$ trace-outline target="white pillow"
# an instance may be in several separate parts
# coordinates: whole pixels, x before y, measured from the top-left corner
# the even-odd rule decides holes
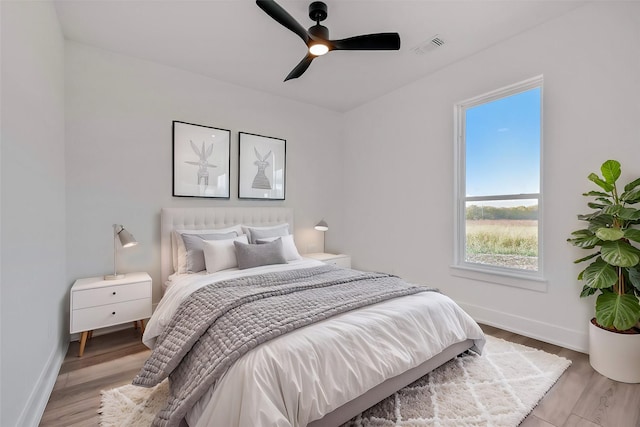
[[[203,242],[203,249],[207,274],[211,274],[223,270],[231,268],[238,267],[238,263],[234,243],[236,241],[243,243],[248,244],[248,239],[245,234],[234,239],[220,240],[208,240]]]
[[[181,274],[187,273],[187,251],[181,236],[183,234],[213,234],[220,233],[225,234],[231,232],[235,232],[239,235],[245,234],[240,225],[234,225],[236,226],[218,229],[200,229],[180,230],[176,230],[172,233],[172,237],[174,262],[174,272]]]
[[[274,237],[280,237],[284,236],[289,235],[289,223],[284,223],[274,226],[261,227],[245,226],[243,224],[242,228],[243,232],[249,236],[249,242],[253,244],[259,239],[262,239]]]
[[[279,238],[282,239],[283,249],[283,253],[287,261],[301,260],[302,258],[298,251],[294,241],[293,235],[285,235],[287,236],[265,238],[263,239],[259,239],[255,242],[259,244],[271,242]]]

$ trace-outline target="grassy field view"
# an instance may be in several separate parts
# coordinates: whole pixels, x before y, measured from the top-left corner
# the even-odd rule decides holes
[[[537,238],[537,220],[466,220],[467,261],[509,267],[537,270],[538,243]]]

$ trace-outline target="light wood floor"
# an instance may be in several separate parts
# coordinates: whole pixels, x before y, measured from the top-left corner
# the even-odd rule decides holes
[[[521,427],[640,427],[640,384],[632,385],[612,381],[595,372],[589,364],[587,355],[535,340],[488,326],[482,325],[484,331],[493,336],[546,351],[570,359],[573,363],[528,417],[522,422]],[[100,390],[129,384],[149,354],[149,350],[141,344],[139,331],[131,329],[95,337],[88,343],[83,358],[77,358],[78,342],[71,343],[43,417],[39,426],[97,426],[100,401]]]

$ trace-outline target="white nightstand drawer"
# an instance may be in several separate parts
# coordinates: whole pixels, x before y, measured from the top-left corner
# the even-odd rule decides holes
[[[136,320],[149,318],[151,316],[152,306],[150,298],[144,298],[135,300],[87,308],[73,310],[72,315],[71,333],[91,330],[110,326]]]
[[[72,306],[75,310],[84,308],[100,306],[144,298],[148,298],[151,292],[150,288],[151,282],[136,283],[120,285],[106,286],[98,288],[82,290],[77,290],[72,292]]]

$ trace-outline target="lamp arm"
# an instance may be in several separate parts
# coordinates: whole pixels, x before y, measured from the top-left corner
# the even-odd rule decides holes
[[[116,264],[117,266],[117,243],[116,241],[119,233],[117,229],[118,225],[117,224],[113,224],[114,233],[113,237],[114,249],[114,255],[113,259],[114,265],[114,271],[113,276],[117,278]]]
[[[326,231],[323,231],[323,253],[326,253]]]

